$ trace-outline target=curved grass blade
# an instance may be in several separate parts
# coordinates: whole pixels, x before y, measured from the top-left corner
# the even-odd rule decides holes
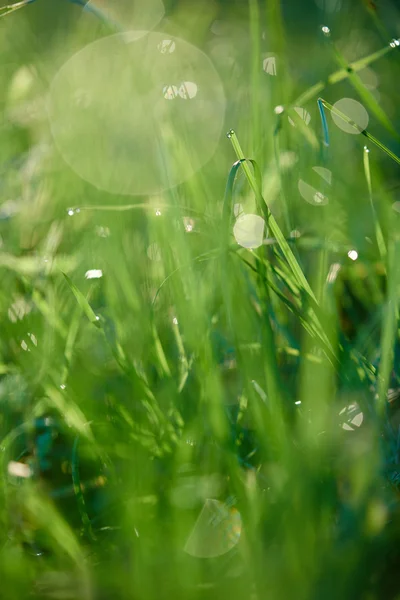
[[[300,266],[285,237],[273,215],[269,213],[268,224],[273,235],[276,239],[283,254],[291,269],[293,276],[300,286],[305,289],[310,296],[315,299],[315,296]],[[255,194],[260,206],[266,204],[256,178],[248,166],[247,162],[243,162],[243,168],[249,183]],[[235,132],[232,129],[228,134],[228,138],[230,139],[235,152],[240,160],[245,161],[245,157]]]

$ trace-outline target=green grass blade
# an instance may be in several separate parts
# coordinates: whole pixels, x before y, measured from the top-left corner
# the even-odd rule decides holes
[[[100,327],[99,318],[94,312],[90,305],[88,301],[82,293],[73,283],[69,277],[64,273],[63,274],[70,288],[83,312],[87,317],[90,322],[97,327]]]
[[[358,125],[343,113],[323,99],[321,97],[319,100],[323,105],[326,108],[338,116],[342,119],[349,125],[363,135],[389,156],[390,158],[400,165],[400,158],[382,143],[376,138],[366,130],[362,130]]]
[[[1,18],[32,3],[36,0],[23,0],[23,1],[10,5],[5,6],[0,8],[0,18]]]
[[[289,265],[296,280],[302,288],[304,288],[311,297],[315,299],[314,294],[302,270],[278,224],[272,214],[270,214],[268,222],[269,227],[273,235],[276,239],[283,254]],[[260,206],[262,206],[266,204],[254,175],[246,162],[243,162],[243,169],[251,187],[254,192]],[[235,132],[232,129],[228,134],[235,152],[239,160],[244,161],[245,157]]]
[[[354,62],[348,64],[348,68],[342,68],[329,75],[326,81],[320,81],[312,86],[291,102],[291,106],[303,105],[317,96],[329,85],[333,85],[342,81],[348,78],[350,72],[355,73],[361,70],[390,53],[393,49],[398,47],[393,43],[389,44],[380,50]]]
[[[371,208],[373,218],[375,225],[375,231],[376,239],[381,258],[383,261],[387,253],[386,246],[383,235],[373,201],[372,189],[372,185],[370,165],[370,151],[367,146],[364,146],[363,156],[363,160],[364,172],[367,184],[368,192]]]

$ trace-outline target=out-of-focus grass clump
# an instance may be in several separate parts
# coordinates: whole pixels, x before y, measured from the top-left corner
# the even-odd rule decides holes
[[[0,193],[0,596],[5,598],[138,599],[380,599],[399,599],[399,358],[400,226],[399,169],[399,13],[395,2],[380,3],[318,0],[312,5],[274,0],[239,2],[134,0],[97,1],[37,0],[0,9]]]

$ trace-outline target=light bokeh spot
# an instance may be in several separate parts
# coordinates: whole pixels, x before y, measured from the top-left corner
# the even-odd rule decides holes
[[[307,182],[302,179],[298,180],[298,189],[303,199],[313,206],[323,206],[329,203],[329,197],[322,191],[327,185],[331,185],[332,181],[332,172],[327,168],[318,166],[314,166],[311,170],[315,173],[323,180],[318,187]],[[313,175],[314,181],[316,176],[311,173],[310,177]]]
[[[225,97],[221,81],[212,63],[202,51],[181,39],[169,37],[168,42],[174,43],[174,52],[161,52],[160,47],[165,48],[166,34],[148,32],[138,37],[134,31],[105,37],[85,47],[64,64],[52,82],[49,95],[48,112],[53,136],[57,147],[66,162],[82,178],[98,188],[111,193],[127,195],[156,194],[187,180],[211,158],[215,151],[222,132],[225,108]]]
[[[254,249],[262,245],[264,237],[265,223],[263,218],[254,214],[244,214],[238,217],[235,223],[233,231],[236,240],[238,244],[245,248]]]
[[[275,76],[277,75],[277,59],[276,55],[272,54],[269,54],[263,61],[263,69],[268,75]]]
[[[298,115],[305,123],[308,126],[311,120],[311,116],[309,112],[305,109],[301,107],[294,107],[294,110]],[[290,124],[294,127],[296,126],[294,120],[289,117],[288,116],[288,120]]]
[[[369,116],[367,111],[362,104],[355,100],[350,98],[342,98],[333,105],[336,109],[353,121],[363,130],[367,128],[369,121]],[[334,122],[341,130],[347,133],[358,135],[360,132],[345,121],[339,116],[333,112],[330,113]]]
[[[235,547],[239,542],[242,530],[242,521],[240,513],[237,509],[230,507],[215,499],[207,499],[193,528],[188,538],[184,549],[187,554],[197,558],[213,558],[224,555]]]

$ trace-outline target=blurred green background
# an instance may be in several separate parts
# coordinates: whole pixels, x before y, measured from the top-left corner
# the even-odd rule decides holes
[[[37,0],[16,10],[0,12],[0,467],[0,598],[159,599],[384,599],[399,598],[399,365],[398,327],[399,285],[399,55],[400,13],[395,0],[220,1],[92,0],[88,6],[65,0]],[[355,101],[354,128],[334,112],[350,110],[346,98]],[[318,97],[335,107],[319,115]],[[126,31],[152,30],[137,39]]]

